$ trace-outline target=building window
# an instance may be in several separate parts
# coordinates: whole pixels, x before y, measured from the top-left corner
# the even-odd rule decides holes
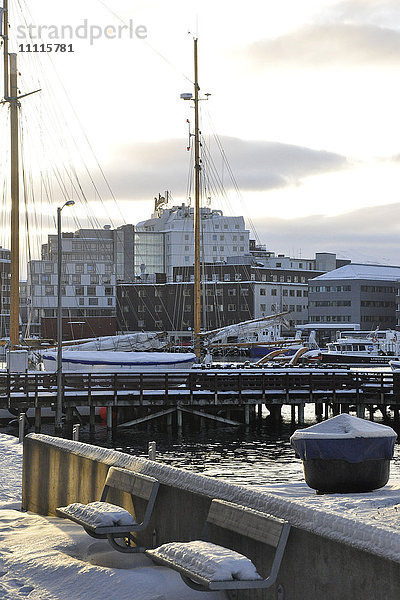
[[[160,305],[155,305],[155,312],[159,313],[162,312],[162,306]]]
[[[112,296],[113,294],[113,287],[105,287],[105,295],[108,296]]]
[[[228,283],[231,279],[230,274],[224,274],[224,281],[228,281]]]
[[[53,296],[54,294],[54,286],[50,286],[46,285],[45,288],[45,295],[48,296]]]
[[[94,286],[87,286],[87,295],[90,296],[95,296],[96,294],[96,287]]]
[[[272,290],[271,288],[271,296],[277,296],[277,289],[273,288]]]
[[[138,290],[138,297],[145,297],[146,295],[146,290]]]
[[[137,307],[138,312],[145,312],[145,306],[140,304],[139,306],[138,304],[138,309]]]
[[[264,288],[260,288],[260,296],[266,296],[266,289]]]
[[[113,306],[113,298],[109,298],[111,297],[107,298],[107,302],[108,306]]]
[[[236,305],[234,304],[228,304],[228,310],[229,312],[233,312],[236,311]]]
[[[84,268],[82,264],[75,264],[75,272],[78,273],[82,273],[84,272]]]
[[[90,278],[90,283],[93,285],[98,285],[99,283],[99,275],[91,275]]]
[[[84,287],[82,286],[76,286],[75,289],[75,295],[78,296],[83,296],[84,294]]]
[[[94,298],[93,297],[89,298],[89,305],[93,306],[97,306],[98,304],[98,298]]]
[[[266,310],[266,304],[260,304],[260,310],[263,312],[267,311]]]
[[[143,328],[145,326],[145,322],[142,320],[138,320],[137,324],[139,328]]]
[[[236,296],[236,289],[228,289],[228,296]]]

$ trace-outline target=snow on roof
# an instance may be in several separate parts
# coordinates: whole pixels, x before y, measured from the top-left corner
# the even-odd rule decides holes
[[[356,279],[361,280],[374,280],[393,281],[400,280],[400,267],[387,265],[373,265],[352,263],[319,276],[309,281],[332,280],[340,280],[347,279],[352,280]]]

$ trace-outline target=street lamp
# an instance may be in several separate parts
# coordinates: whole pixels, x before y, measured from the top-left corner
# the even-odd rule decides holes
[[[75,200],[68,200],[62,206],[57,208],[57,245],[58,249],[57,264],[57,349],[57,398],[55,418],[55,429],[56,433],[61,434],[62,430],[62,295],[61,291],[62,261],[62,244],[61,221],[61,212],[65,206],[71,206],[75,204]]]

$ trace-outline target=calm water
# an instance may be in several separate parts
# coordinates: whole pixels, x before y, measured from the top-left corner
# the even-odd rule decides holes
[[[160,431],[156,424],[147,429],[140,430],[136,428],[120,431],[111,439],[103,425],[97,425],[95,439],[90,437],[88,426],[81,426],[81,441],[107,447],[138,456],[147,456],[148,441],[157,441],[157,460],[166,464],[236,483],[250,485],[259,485],[292,481],[301,481],[303,477],[301,461],[295,458],[288,439],[294,430],[290,422],[290,407],[283,407],[283,421],[279,429],[271,424],[268,419],[263,419],[262,424],[253,429],[230,427],[211,424],[199,430],[184,427],[180,435],[175,430],[168,433]],[[395,456],[391,466],[391,476],[400,478],[400,445],[396,443]],[[315,421],[312,407],[306,407],[306,426],[313,424]],[[0,429],[3,433],[17,434],[16,426],[7,426]],[[53,434],[53,428],[50,424],[44,426],[42,433]]]

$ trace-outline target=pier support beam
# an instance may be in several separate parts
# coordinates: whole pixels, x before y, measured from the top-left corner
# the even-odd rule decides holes
[[[250,425],[250,406],[246,404],[244,408],[244,421],[246,426]]]
[[[262,418],[262,404],[258,404],[257,407],[257,417],[260,421]]]
[[[295,404],[291,404],[291,423],[294,424],[295,424],[296,420],[296,406]]]
[[[365,405],[361,403],[358,403],[356,407],[356,411],[357,417],[365,419]]]
[[[327,400],[325,403],[325,419],[328,419],[329,417],[329,403]]]
[[[182,429],[183,422],[182,417],[182,410],[179,408],[177,408],[177,425],[178,429]]]
[[[35,433],[40,433],[41,429],[41,409],[39,406],[35,406]]]
[[[303,425],[304,423],[304,403],[300,403],[298,406],[298,423],[299,425]]]
[[[319,402],[317,403],[315,403],[315,415],[317,419],[318,420],[322,420],[323,412],[323,404]]]
[[[95,405],[94,407],[91,403],[90,405],[89,412],[89,423],[90,433],[94,433],[95,429],[95,420],[96,416],[95,411]]]
[[[107,406],[106,413],[107,430],[109,431],[112,430],[113,426],[113,416],[112,412],[113,410],[112,406]]]

